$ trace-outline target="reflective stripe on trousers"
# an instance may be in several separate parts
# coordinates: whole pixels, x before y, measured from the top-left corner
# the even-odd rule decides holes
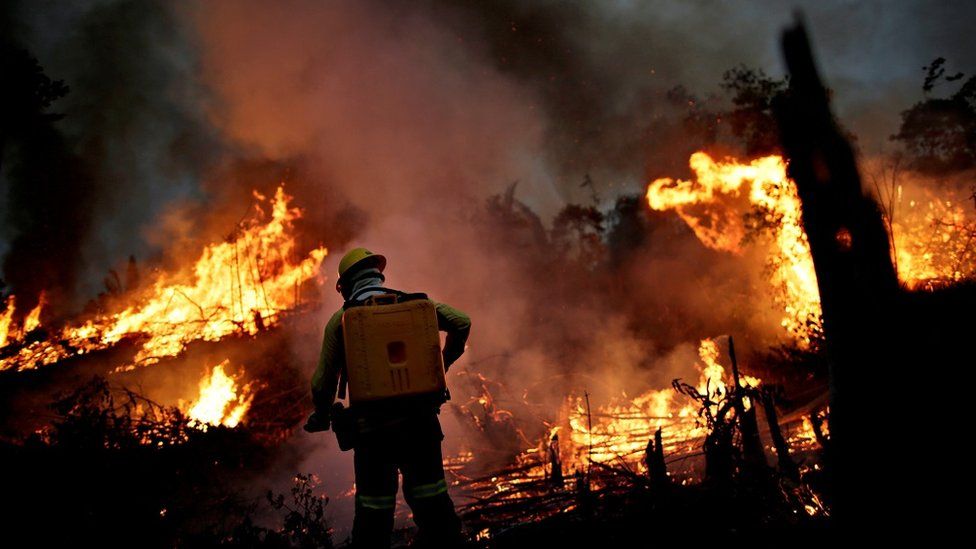
[[[395,507],[395,495],[383,496],[369,496],[356,493],[356,505],[369,509],[381,510],[394,509]]]
[[[447,484],[445,479],[441,478],[440,480],[432,483],[422,484],[410,487],[404,487],[405,497],[416,499],[420,499],[434,497],[448,492]]]
[[[354,461],[356,481],[356,513],[352,532],[353,546],[357,548],[389,548],[394,524],[394,514],[400,473],[403,478],[403,492],[418,528],[417,539],[428,540],[428,547],[454,547],[460,539],[460,521],[457,517],[444,475],[441,448],[442,434],[436,414],[430,413],[408,418],[395,428],[378,429],[362,436],[354,450]]]

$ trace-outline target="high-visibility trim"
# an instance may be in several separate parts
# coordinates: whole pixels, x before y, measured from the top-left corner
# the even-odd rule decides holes
[[[391,509],[395,508],[395,495],[383,496],[369,496],[358,494],[356,494],[356,502],[359,506],[370,509],[383,510]]]
[[[423,484],[415,486],[405,490],[406,494],[412,498],[428,498],[447,493],[448,490],[446,480],[443,478],[433,483]]]

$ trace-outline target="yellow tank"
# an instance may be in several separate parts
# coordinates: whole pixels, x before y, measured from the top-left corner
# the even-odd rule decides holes
[[[394,397],[439,392],[445,389],[445,374],[434,302],[424,299],[395,303],[396,296],[377,297],[372,304],[350,308],[343,313],[342,322],[350,403],[373,401]]]

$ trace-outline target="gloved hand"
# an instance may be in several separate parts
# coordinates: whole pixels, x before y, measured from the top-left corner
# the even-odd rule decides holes
[[[309,416],[303,428],[307,432],[312,433],[330,430],[330,420],[329,415],[316,411]]]

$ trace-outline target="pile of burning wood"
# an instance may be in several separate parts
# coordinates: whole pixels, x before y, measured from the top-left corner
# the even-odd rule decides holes
[[[809,516],[830,515],[821,493],[824,451],[829,442],[825,388],[821,387],[781,420],[777,406],[783,390],[763,385],[759,379],[739,373],[732,337],[702,340],[699,350],[701,375],[697,386],[675,379],[672,389],[650,391],[638,397],[593,409],[588,394],[568,399],[562,416],[539,444],[520,453],[511,464],[480,474],[467,473],[478,451],[465,452],[449,460],[448,468],[459,494],[466,500],[462,508],[467,520],[487,537],[511,524],[539,521],[554,515],[595,506],[638,491],[659,495],[683,489],[730,492],[743,485],[762,485],[782,499],[783,504]],[[476,424],[484,431],[511,429],[507,413],[497,410],[487,393],[478,399],[481,412]],[[719,357],[721,347],[726,347],[731,368],[730,376]],[[775,456],[775,467],[769,465],[769,457]]]

